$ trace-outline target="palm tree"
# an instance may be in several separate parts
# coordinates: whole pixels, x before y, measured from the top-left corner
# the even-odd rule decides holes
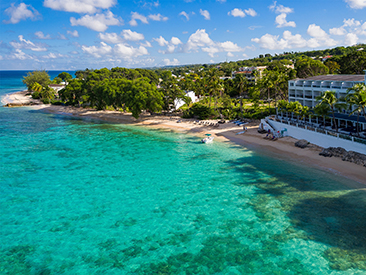
[[[363,83],[358,83],[360,84],[356,84],[351,88],[347,89],[347,94],[345,98],[346,103],[348,104],[351,111],[350,115],[351,115],[357,112],[357,127],[356,125],[357,132],[357,136],[359,136],[359,117],[362,112],[365,117],[366,120],[365,107],[366,109],[366,85]]]
[[[239,74],[237,75],[236,75],[234,80],[234,84],[237,89],[239,89],[240,105],[241,118],[242,116],[243,118],[243,92],[248,86],[248,81],[246,77],[240,74]]]
[[[305,121],[305,117],[309,115],[310,111],[310,108],[307,106],[302,106],[302,108],[300,110],[300,115],[303,120],[304,118],[304,123]]]
[[[280,112],[282,116],[282,112],[284,111],[287,111],[288,103],[289,105],[288,101],[284,100],[279,100],[277,104],[277,108],[278,112]]]
[[[320,95],[316,97],[316,100],[318,100],[320,104],[329,106],[332,113],[333,124],[335,125],[336,131],[337,132],[338,132],[338,128],[337,124],[335,120],[335,110],[337,109],[341,109],[345,107],[345,105],[344,103],[340,103],[337,98],[336,95],[335,91],[333,91],[327,90]]]
[[[300,113],[301,108],[302,110],[302,104],[297,101],[293,101],[295,102],[289,102],[288,106],[287,107],[288,111],[289,111],[294,114],[296,115],[298,121],[298,117]]]
[[[323,126],[325,130],[325,120],[327,116],[328,118],[328,114],[330,110],[330,107],[327,105],[323,104],[319,104],[315,106],[314,111],[315,115],[319,116],[323,118]]]

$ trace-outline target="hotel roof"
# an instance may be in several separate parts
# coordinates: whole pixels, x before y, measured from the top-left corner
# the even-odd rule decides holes
[[[293,80],[298,80],[317,81],[342,81],[340,82],[347,81],[351,81],[364,82],[365,80],[365,75],[320,75],[316,76],[313,76],[308,78],[300,79],[298,78]]]

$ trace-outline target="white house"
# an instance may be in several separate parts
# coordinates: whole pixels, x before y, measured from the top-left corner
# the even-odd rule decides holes
[[[193,91],[186,91],[186,92],[185,96],[190,97],[192,102],[193,103],[194,103],[198,101],[198,98]],[[175,99],[174,102],[174,107],[176,110],[183,106],[186,103],[181,99]]]

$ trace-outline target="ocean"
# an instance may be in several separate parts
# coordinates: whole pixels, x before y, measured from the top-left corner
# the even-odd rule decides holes
[[[346,186],[350,181],[326,171],[319,170],[247,149],[228,142],[201,143],[197,137],[165,130],[154,130],[136,126],[115,124],[47,113],[27,107],[17,108],[0,108],[0,274],[366,274],[366,195],[364,190],[351,189]],[[8,93],[26,89],[20,80],[26,72],[14,71],[0,71],[0,98]],[[60,72],[49,72],[53,78]]]

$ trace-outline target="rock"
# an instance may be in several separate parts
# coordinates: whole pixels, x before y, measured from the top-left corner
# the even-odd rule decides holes
[[[308,146],[309,142],[306,140],[302,139],[300,140],[296,142],[295,141],[295,146],[301,148],[306,148]]]
[[[333,156],[333,152],[332,154],[331,150],[325,148],[318,154],[325,157],[331,157]]]

